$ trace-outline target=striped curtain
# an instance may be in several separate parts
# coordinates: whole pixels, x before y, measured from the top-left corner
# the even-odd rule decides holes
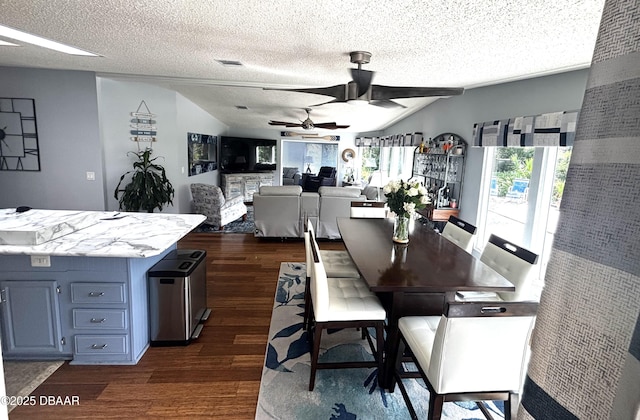
[[[572,146],[575,138],[576,126],[578,115],[578,111],[566,111],[543,114],[535,116],[516,117],[504,120],[498,120],[474,124],[472,146],[507,146],[511,147],[526,146]]]
[[[584,98],[561,206],[560,218],[547,271],[532,342],[532,353],[518,415],[519,420],[599,419],[638,420],[640,416],[640,0],[606,0]],[[564,120],[556,117],[531,126],[534,138],[536,127],[547,130]]]

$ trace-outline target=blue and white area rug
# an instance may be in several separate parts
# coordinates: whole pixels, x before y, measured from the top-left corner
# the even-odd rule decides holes
[[[203,233],[241,233],[245,234],[249,233],[253,234],[255,229],[253,210],[253,206],[247,206],[247,216],[246,221],[240,218],[225,225],[223,230],[220,230],[218,226],[215,225],[203,224],[194,229],[194,232]]]
[[[308,392],[310,368],[310,346],[306,332],[302,327],[304,304],[304,286],[306,271],[304,263],[281,263],[266,353],[255,419],[325,419],[330,420],[381,419],[406,419],[411,418],[398,388],[392,394],[382,391],[377,385],[377,369],[317,370],[315,390]],[[371,358],[369,347],[366,341],[361,339],[360,333],[354,330],[338,330],[325,335],[322,339],[320,361],[354,360]],[[442,419],[450,420],[480,420],[485,418],[473,402],[444,403]],[[406,384],[419,417],[426,418],[428,394],[421,380],[406,380]],[[504,418],[502,409],[489,402],[488,407],[496,419]]]

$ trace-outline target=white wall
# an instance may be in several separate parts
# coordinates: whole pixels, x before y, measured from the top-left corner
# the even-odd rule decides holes
[[[385,130],[384,135],[411,132],[423,132],[426,139],[447,132],[453,132],[463,137],[469,144],[472,139],[473,123],[566,110],[580,110],[587,80],[588,69],[554,75],[491,86],[467,90],[463,95],[439,100]],[[477,217],[483,155],[483,148],[469,148],[466,159],[465,174],[463,189],[463,196],[460,203],[460,217],[472,223],[477,223]]]
[[[2,67],[0,71],[0,98],[35,98],[35,106],[40,157],[40,171],[0,171],[0,208],[8,208],[26,205],[34,208],[57,209],[102,210],[104,206],[101,149],[98,125],[98,115],[95,74],[91,72],[65,71]],[[95,172],[95,181],[86,181],[86,171]]]

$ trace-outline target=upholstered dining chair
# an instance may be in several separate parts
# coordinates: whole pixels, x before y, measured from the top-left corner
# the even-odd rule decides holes
[[[352,201],[350,209],[350,218],[385,218],[387,215],[387,210],[386,203],[382,202],[372,201]]]
[[[531,272],[538,259],[538,255],[522,247],[515,245],[511,242],[492,234],[481,255],[480,260],[500,274],[512,283],[515,287],[515,292],[459,292],[455,295],[457,300],[466,301],[482,300],[509,301],[521,301],[535,299],[531,292]]]
[[[386,317],[386,312],[378,298],[361,278],[341,279],[328,279],[314,236],[309,231],[304,241],[308,242],[312,257],[311,284],[312,320],[310,324],[314,334],[308,334],[312,338],[311,365],[309,387],[309,391],[313,390],[315,385],[316,371],[320,369],[370,368],[378,368],[378,372],[382,372],[383,364],[384,332],[384,324]],[[374,360],[343,361],[337,362],[319,361],[321,339],[324,331],[328,329],[343,329],[346,328],[361,328],[363,336],[367,339]],[[369,332],[369,328],[374,328],[376,332],[376,344],[374,345]]]
[[[192,183],[190,187],[192,198],[192,211],[197,214],[201,214],[207,217],[205,223],[218,226],[221,231],[225,225],[241,217],[246,221],[247,213],[247,208],[244,202],[243,196],[237,196],[226,200],[220,187],[214,185],[201,183]]]
[[[328,278],[359,278],[360,275],[358,270],[347,251],[335,250],[325,250],[317,249],[322,259],[325,271]],[[315,239],[315,231],[311,222],[308,220],[304,227],[305,248],[306,258],[306,273],[305,294],[304,298],[305,304],[303,318],[303,325],[306,327],[311,314],[310,283],[313,261],[310,247],[307,240],[310,233]]]
[[[473,239],[476,231],[476,227],[454,216],[450,216],[442,232],[442,236],[449,240],[461,248],[466,250],[467,252],[471,253],[473,243]]]
[[[399,320],[400,337],[396,362],[395,378],[413,420],[418,418],[403,379],[419,377],[423,379],[429,392],[428,419],[441,419],[444,401],[475,401],[482,413],[489,419],[494,419],[482,401],[504,400],[505,420],[516,418],[520,391],[528,363],[529,341],[534,324],[538,304],[534,302],[447,302],[443,316],[418,316],[404,317]],[[417,372],[406,370],[402,355],[406,350],[417,367]]]

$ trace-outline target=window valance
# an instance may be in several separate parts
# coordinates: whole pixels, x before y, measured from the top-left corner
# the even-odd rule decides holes
[[[472,145],[481,147],[494,146],[510,147],[527,146],[539,147],[550,146],[572,146],[575,136],[575,132],[578,115],[578,111],[563,111],[532,116],[519,117],[474,124]]]
[[[357,147],[395,147],[418,146],[423,140],[423,133],[419,132],[412,133],[400,134],[380,137],[358,137],[354,140]]]

